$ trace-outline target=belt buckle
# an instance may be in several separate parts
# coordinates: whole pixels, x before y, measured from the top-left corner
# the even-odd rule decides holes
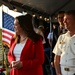
[[[66,71],[70,71],[70,69],[66,67],[63,69]]]

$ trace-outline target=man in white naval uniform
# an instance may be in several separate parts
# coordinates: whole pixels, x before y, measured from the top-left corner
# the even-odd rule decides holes
[[[60,35],[56,44],[53,50],[54,55],[55,53],[54,63],[57,75],[75,75],[75,10],[70,10],[66,12],[65,11],[64,19],[64,23],[68,31],[67,32],[67,33]]]

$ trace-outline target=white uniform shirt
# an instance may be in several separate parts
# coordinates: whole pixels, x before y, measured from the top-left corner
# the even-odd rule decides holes
[[[75,66],[75,35],[74,35],[71,37],[68,31],[67,33],[60,35],[57,42],[55,47],[53,51],[54,54],[61,56],[60,60],[60,64],[66,66]]]

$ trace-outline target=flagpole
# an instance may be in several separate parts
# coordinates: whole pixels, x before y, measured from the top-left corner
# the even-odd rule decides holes
[[[3,42],[2,45],[2,51],[3,57],[3,61],[2,64],[4,69],[4,63],[5,65],[6,71],[5,75],[8,75],[8,70],[6,57],[7,57],[5,51],[4,52]],[[4,18],[3,15],[4,17],[3,13],[2,14],[2,27],[4,23],[4,19],[3,21]],[[2,6],[2,12],[3,12],[4,12],[3,8],[3,4]],[[5,57],[4,58],[4,56],[5,56]]]
[[[3,55],[2,53],[3,57],[2,65],[4,68],[4,54],[2,49],[2,51]],[[3,11],[3,4],[2,6],[2,13]],[[3,19],[3,12],[2,14],[2,21]],[[3,25],[3,20],[2,22],[2,27]],[[2,40],[1,39],[1,41],[2,41]]]
[[[4,63],[6,68],[6,72],[5,75],[8,75],[8,71],[7,62],[6,57],[7,57],[5,52],[4,49],[3,45],[2,43],[2,47],[4,58],[4,62],[2,63]]]

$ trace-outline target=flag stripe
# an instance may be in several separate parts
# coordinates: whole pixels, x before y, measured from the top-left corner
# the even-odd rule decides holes
[[[10,40],[12,39],[4,35],[2,35],[2,37],[7,38],[9,40]]]
[[[3,28],[2,32],[9,34],[11,36],[15,33],[11,31],[4,28]]]
[[[8,43],[6,44],[10,44],[10,40],[6,39],[8,38],[3,38],[3,42]]]

